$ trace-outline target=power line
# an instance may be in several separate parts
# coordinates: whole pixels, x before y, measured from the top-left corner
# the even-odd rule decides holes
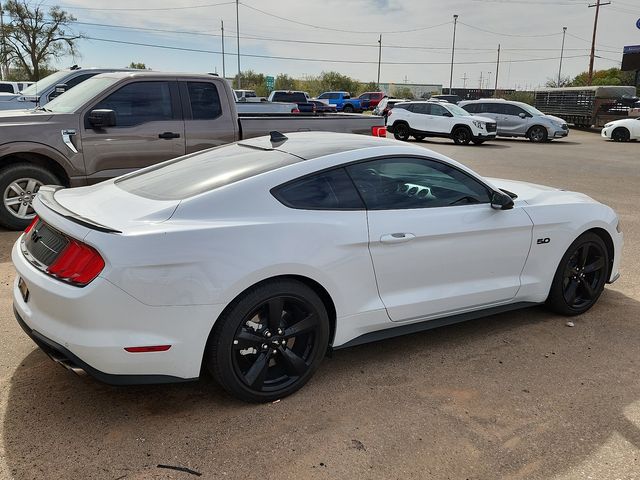
[[[93,7],[63,6],[61,8],[72,10],[106,11],[165,11],[182,10],[204,8],[214,7],[232,4],[235,4],[235,1],[229,1],[225,2],[212,4],[205,4],[189,6],[171,7],[163,7],[141,8],[133,7],[135,8],[103,8]],[[57,6],[59,5],[47,4],[42,4],[49,6]]]
[[[502,33],[489,30],[478,27],[461,22],[457,22],[468,27],[472,29],[499,36],[511,37],[526,38],[536,38],[558,36],[563,34],[558,32],[557,33],[541,34],[528,35],[518,34]]]

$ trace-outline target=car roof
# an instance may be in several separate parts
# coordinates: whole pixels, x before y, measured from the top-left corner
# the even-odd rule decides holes
[[[398,141],[365,135],[327,132],[295,132],[285,134],[286,140],[279,142],[272,142],[269,136],[258,137],[238,142],[238,145],[265,150],[275,150],[293,155],[303,160],[309,160],[342,152],[382,146],[398,146]]]

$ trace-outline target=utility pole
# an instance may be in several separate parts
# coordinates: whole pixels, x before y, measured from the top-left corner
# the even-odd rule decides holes
[[[589,8],[596,7],[595,15],[593,33],[591,49],[588,80],[588,85],[592,84],[595,53],[595,48],[597,28],[599,13],[601,6],[610,5],[611,3],[610,1],[606,3],[602,3],[601,0],[596,0],[596,4],[589,5]]]
[[[240,36],[239,27],[239,0],[236,0],[236,22],[237,44],[237,57],[238,71],[238,75],[237,88],[241,90],[241,77],[240,54],[240,39],[239,34]]]
[[[563,59],[564,50],[567,27],[565,25],[563,28],[563,36],[562,43],[560,60],[558,76],[557,87],[561,87],[561,75]]]
[[[483,86],[483,73],[481,70],[480,77],[480,90],[482,90]]]
[[[450,74],[449,93],[451,96],[452,92],[452,82],[453,76],[454,62],[455,48],[456,32],[458,15],[454,13],[453,17],[454,19],[453,37],[452,50],[451,65]]]
[[[489,89],[491,84],[491,78],[492,72],[488,72],[488,77],[486,83],[486,89]]]
[[[466,89],[466,85],[468,77],[466,71],[461,79],[463,80],[463,89]]]
[[[221,26],[222,56],[222,75],[226,80],[225,63],[225,54],[224,33],[224,23],[222,19],[221,21]]]
[[[499,43],[498,47],[497,54],[496,73],[495,78],[494,97],[497,97],[498,85],[499,70],[500,60],[500,55],[501,47]]]
[[[379,42],[379,53],[378,62],[377,81],[377,85],[379,91],[380,89],[380,79],[381,59],[382,40],[382,36],[380,33],[378,44]]]

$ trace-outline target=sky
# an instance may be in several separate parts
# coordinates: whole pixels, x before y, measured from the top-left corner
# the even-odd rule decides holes
[[[378,66],[378,39],[382,36],[380,82],[401,83],[449,84],[454,13],[458,15],[453,87],[479,87],[481,75],[485,86],[493,88],[496,72],[497,48],[501,45],[498,88],[535,88],[558,75],[563,27],[567,27],[562,75],[573,76],[588,69],[589,53],[595,10],[585,0],[242,0],[239,5],[240,59],[242,71],[249,69],[269,75],[285,73],[297,78],[334,70],[364,82],[376,81]],[[237,74],[236,2],[226,0],[64,0],[57,4],[78,18],[72,29],[87,36],[78,43],[80,57],[62,57],[57,66],[125,67],[131,62],[142,62],[155,71],[223,73],[221,20],[225,28],[225,72],[228,77]],[[619,67],[623,45],[640,45],[640,29],[635,24],[640,18],[640,0],[611,0],[611,4],[600,8],[595,69]],[[163,45],[172,49],[131,44]],[[44,0],[44,5],[53,5],[52,0]]]

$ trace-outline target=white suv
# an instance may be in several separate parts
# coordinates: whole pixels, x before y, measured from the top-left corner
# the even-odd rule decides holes
[[[412,136],[418,140],[422,140],[426,137],[440,137],[451,138],[457,144],[465,145],[471,142],[477,145],[496,137],[496,123],[493,119],[471,115],[470,113],[454,104],[434,101],[413,101],[396,104],[388,113],[387,128],[389,132],[393,133],[396,139],[406,141]]]

